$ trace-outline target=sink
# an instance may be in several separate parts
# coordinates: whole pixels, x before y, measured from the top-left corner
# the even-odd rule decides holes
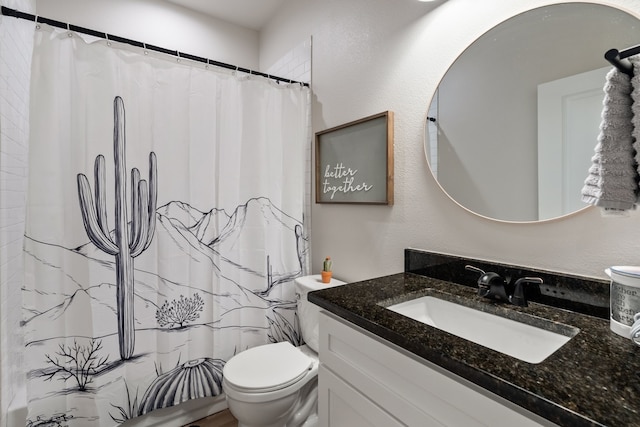
[[[579,332],[579,329],[505,308],[500,308],[508,313],[512,319],[483,311],[446,300],[432,295],[428,295],[404,302],[385,307],[390,310],[472,342],[532,364],[540,363],[564,345]],[[501,309],[487,303],[487,309]],[[534,327],[530,323],[536,323]]]

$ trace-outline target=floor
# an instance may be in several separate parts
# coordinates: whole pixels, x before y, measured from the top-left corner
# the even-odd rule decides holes
[[[189,424],[183,427],[238,427],[238,422],[228,410],[225,410]]]

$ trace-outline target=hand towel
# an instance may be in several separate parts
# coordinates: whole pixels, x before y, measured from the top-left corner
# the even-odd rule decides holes
[[[634,75],[631,79],[632,93],[631,91],[632,105],[632,115],[633,113],[632,124],[633,127],[632,136],[634,140],[633,145],[635,152],[635,159],[639,174],[640,174],[640,164],[638,163],[640,160],[640,55],[635,55],[628,58],[633,66]],[[638,194],[640,197],[640,189]]]
[[[638,180],[638,172],[633,143],[632,106],[632,86],[630,77],[616,68],[611,68],[605,79],[603,107],[600,127],[592,163],[582,190],[582,200],[586,203],[601,207],[606,210],[614,210],[621,211],[634,209],[637,198]],[[640,101],[637,106],[640,110]]]

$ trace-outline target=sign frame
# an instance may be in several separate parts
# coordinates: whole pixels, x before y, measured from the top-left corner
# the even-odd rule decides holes
[[[315,133],[315,203],[393,205],[393,197],[394,163],[393,158],[394,116],[392,111],[387,111]]]

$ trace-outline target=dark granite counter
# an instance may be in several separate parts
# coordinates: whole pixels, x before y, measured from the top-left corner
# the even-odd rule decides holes
[[[488,390],[561,426],[640,426],[640,348],[630,341],[611,332],[608,319],[536,302],[530,302],[526,308],[494,302],[478,297],[475,288],[428,276],[422,270],[420,274],[406,272],[309,293],[309,301],[360,327]],[[426,295],[431,292],[440,292],[449,300],[507,317],[512,313],[519,312],[578,328],[580,332],[561,348],[539,364],[527,363],[452,335],[386,309],[389,305]],[[585,280],[587,286],[599,285],[598,281]],[[590,302],[584,306],[599,309]],[[545,284],[552,279],[545,276]],[[570,294],[570,290],[561,291]]]

